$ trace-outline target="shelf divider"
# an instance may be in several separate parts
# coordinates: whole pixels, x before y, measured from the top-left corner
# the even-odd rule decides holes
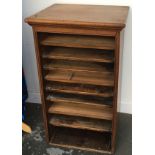
[[[72,48],[58,47],[46,48],[42,50],[48,52],[43,52],[43,58],[52,59],[68,60],[90,62],[96,62],[113,63],[114,61],[114,55],[113,51],[100,50],[96,49],[84,49]]]
[[[57,84],[53,83],[54,84],[47,84],[46,87],[46,91],[49,92],[64,93],[72,94],[85,95],[95,96],[102,97],[113,97],[113,88],[111,87],[107,88],[103,87],[104,88],[99,88],[95,86],[94,87],[90,86],[82,85],[77,86],[72,84],[73,85],[69,84],[65,84],[61,83]]]
[[[72,104],[68,103],[61,103],[63,102],[59,103],[58,102],[56,103],[51,103],[53,104],[49,107],[48,112],[54,114],[62,114],[66,115],[75,116],[87,117],[99,119],[112,120],[112,108],[108,106],[104,105],[105,106],[98,106],[90,105],[71,103]]]
[[[102,72],[110,72],[110,71],[112,72],[113,71],[112,68],[108,67],[109,66],[104,66],[100,64],[86,62],[74,61],[62,61],[58,60],[60,61],[54,60],[56,61],[52,61],[51,63],[47,63],[42,67],[46,70],[57,70],[72,71],[87,72],[99,74]]]
[[[47,97],[46,100],[52,102],[56,102],[71,103],[84,104],[89,106],[89,105],[93,106],[92,105],[96,106],[101,107],[101,108],[105,106],[107,107],[107,106],[111,107],[112,105],[112,99],[106,98],[99,99],[97,98],[91,98],[87,96],[81,96],[81,95],[79,96],[71,94],[67,95],[69,94],[54,94],[53,92],[52,96],[50,93]]]
[[[115,41],[114,37],[108,37],[94,36],[76,35],[57,34],[56,34],[46,36],[41,42],[41,45],[54,46],[70,47],[83,48],[93,48],[97,49],[114,50],[115,48]]]
[[[88,84],[104,86],[114,86],[114,81],[113,77],[114,77],[112,72],[109,72],[97,74],[80,73],[78,72],[68,72],[55,71],[51,72],[45,76],[45,79],[49,81],[55,81],[60,82],[71,83]]]
[[[78,129],[90,130],[94,131],[103,132],[111,132],[112,130],[112,122],[110,121],[94,119],[80,117],[76,117],[61,115],[52,115],[49,121],[50,124],[54,126],[65,127],[73,128]]]

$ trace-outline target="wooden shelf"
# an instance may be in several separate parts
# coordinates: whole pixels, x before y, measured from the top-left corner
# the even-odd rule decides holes
[[[50,124],[54,126],[66,127],[73,128],[90,130],[94,131],[105,132],[111,132],[112,130],[112,122],[110,121],[94,119],[80,117],[76,117],[60,115],[52,115],[49,121]]]
[[[110,106],[111,108],[112,104],[112,98],[98,98],[96,97],[94,98],[90,96],[72,95],[74,94],[51,94],[53,95],[48,95],[46,99],[49,101],[54,102],[72,103],[77,103],[77,104],[79,103],[89,105],[100,106],[101,108],[105,106],[106,104],[106,106]]]
[[[109,86],[113,86],[114,84],[113,73],[109,72],[110,73],[105,72],[107,73],[93,74],[84,73],[74,72],[66,72],[55,71],[51,72],[45,76],[45,79],[49,81],[55,81],[60,82],[73,83],[90,84],[94,85]]]
[[[92,151],[103,153],[111,153],[111,134],[109,133],[104,133],[91,131],[74,129],[69,128],[55,127],[54,129],[53,127],[53,132],[51,136],[51,140],[50,144],[54,146],[66,147],[75,149],[79,149],[83,150]]]
[[[87,117],[100,119],[111,120],[112,120],[112,108],[109,108],[111,107],[105,105],[103,106],[98,106],[90,105],[71,103],[72,104],[68,103],[64,103],[60,102],[62,103],[52,103],[52,104],[48,110],[49,113],[56,114],[61,114],[75,116]]]
[[[74,61],[59,61],[55,60],[48,64],[46,64],[42,67],[46,70],[63,70],[70,71],[91,72],[97,73],[100,74],[97,72],[107,72],[111,71],[112,73],[112,68],[104,66],[101,64],[91,63],[87,62],[86,64],[86,62]]]
[[[54,83],[52,84],[48,84],[46,87],[46,91],[50,92],[67,93],[76,94],[85,95],[89,95],[103,97],[113,97],[113,89],[111,86],[110,88],[104,87],[99,87],[88,85],[90,86],[86,85],[80,85],[70,84],[58,83]]]
[[[115,41],[114,37],[109,37],[93,36],[75,35],[58,34],[54,34],[50,35],[50,34],[46,36],[41,42],[42,45],[55,46],[71,47],[82,48],[93,48],[97,49],[114,50],[115,48]]]
[[[35,45],[39,79],[43,108],[46,137],[48,142],[55,146],[59,146],[90,151],[94,151],[102,153],[108,153],[115,154],[116,133],[117,119],[118,84],[120,63],[120,48],[124,45],[120,45],[121,35],[121,31],[125,26],[128,10],[129,8],[125,6],[103,6],[56,4],[26,19],[26,21],[33,27],[34,41]]]
[[[93,49],[85,49],[71,48],[55,47],[51,48],[53,49],[49,48],[44,51],[48,50],[48,52],[44,52],[43,57],[43,58],[54,59],[71,60],[81,61],[94,62],[98,62],[113,63],[114,61],[114,56],[112,51],[99,50]]]

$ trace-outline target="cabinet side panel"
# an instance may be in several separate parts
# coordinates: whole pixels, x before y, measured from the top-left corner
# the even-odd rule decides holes
[[[44,88],[43,78],[42,75],[43,75],[42,72],[41,57],[39,47],[38,40],[38,36],[37,32],[33,29],[34,42],[35,46],[35,50],[37,63],[38,75],[39,79],[40,91],[41,97],[42,107],[43,115],[45,130],[47,142],[49,142],[49,131],[47,119],[48,119],[47,112],[47,106],[45,100],[44,91],[43,87]]]
[[[118,83],[119,67],[119,63],[120,47],[120,32],[118,32],[116,33],[115,42],[115,52],[114,56],[115,54],[114,70],[114,91],[113,106],[113,114],[112,129],[112,153],[114,153],[115,149],[116,134],[117,122],[117,104],[118,88]]]

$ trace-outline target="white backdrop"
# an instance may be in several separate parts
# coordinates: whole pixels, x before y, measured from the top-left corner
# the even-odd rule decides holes
[[[125,5],[130,6],[129,14],[127,19],[127,23],[126,27],[124,31],[124,46],[122,47],[123,51],[121,66],[121,79],[119,84],[120,88],[119,93],[119,102],[118,111],[126,113],[132,113],[132,92],[131,94],[132,86],[132,34],[132,11],[131,6],[132,8],[131,0],[77,0],[79,1],[73,0],[35,0],[37,1],[31,0],[24,0],[23,3],[23,19],[22,23],[23,29],[22,34],[23,32],[22,40],[23,38],[23,65],[25,73],[28,90],[29,96],[28,101],[34,103],[40,103],[39,86],[37,71],[36,61],[35,57],[34,46],[32,31],[30,26],[25,23],[24,22],[24,18],[33,14],[55,3],[65,3],[84,4],[105,5]]]

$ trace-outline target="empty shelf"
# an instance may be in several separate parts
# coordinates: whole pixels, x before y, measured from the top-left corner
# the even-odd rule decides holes
[[[45,79],[49,81],[65,82],[69,83],[73,83],[90,84],[95,85],[108,86],[112,86],[114,85],[113,74],[114,73],[109,72],[97,74],[92,74],[76,72],[64,72],[54,71],[56,72],[51,72],[45,76]]]
[[[68,103],[60,103],[56,102],[58,103],[51,103],[53,104],[49,107],[48,112],[54,114],[61,114],[75,116],[87,117],[101,119],[112,120],[112,108],[111,108],[108,106],[98,106],[90,105],[71,103],[72,104]]]
[[[99,49],[114,50],[115,48],[115,41],[114,37],[109,37],[93,36],[74,35],[69,35],[57,34],[53,34],[45,37],[41,42],[42,45],[55,46],[71,47],[84,48],[94,48]]]
[[[90,151],[94,151],[102,153],[111,153],[111,134],[106,132],[106,133],[97,132],[84,130],[80,130],[76,129],[59,127],[55,127],[54,129],[53,127],[53,131],[51,134],[51,140],[50,144],[54,146],[58,146],[65,147],[67,146],[69,148],[85,150]]]
[[[103,132],[111,132],[112,128],[112,122],[110,121],[94,119],[80,117],[76,117],[60,115],[53,115],[49,121],[50,124],[54,126],[67,127],[72,128],[76,128],[89,130]]]
[[[113,63],[114,61],[114,56],[112,51],[108,51],[92,49],[85,49],[69,48],[58,47],[54,47],[51,49],[47,49],[43,51],[47,51],[46,50],[49,52],[44,52],[43,57],[43,58],[54,59],[71,60],[83,61],[94,62],[98,62]]]

